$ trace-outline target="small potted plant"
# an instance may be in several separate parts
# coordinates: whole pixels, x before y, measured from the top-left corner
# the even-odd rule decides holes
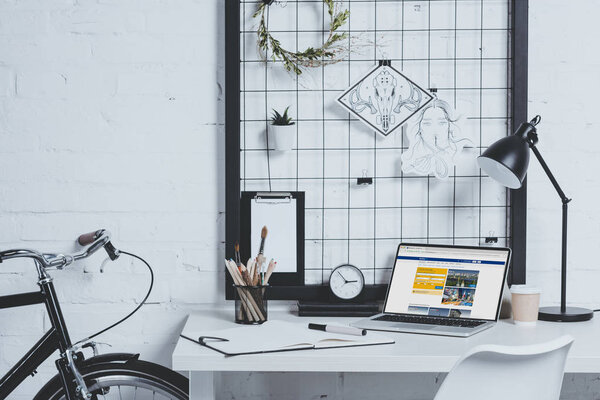
[[[292,149],[296,141],[296,130],[294,126],[295,124],[290,116],[288,116],[288,112],[289,106],[283,111],[283,115],[274,109],[271,119],[271,123],[269,127],[268,145],[275,150],[283,151]]]

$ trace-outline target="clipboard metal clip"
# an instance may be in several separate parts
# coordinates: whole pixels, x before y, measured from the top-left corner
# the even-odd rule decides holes
[[[272,204],[285,203],[290,203],[292,199],[292,194],[289,192],[257,192],[254,197],[255,203],[268,203]]]
[[[208,336],[200,336],[198,340],[198,342],[200,345],[208,347],[205,340],[210,340],[221,341],[221,342],[225,341],[225,342],[229,341],[228,339],[216,337]]]

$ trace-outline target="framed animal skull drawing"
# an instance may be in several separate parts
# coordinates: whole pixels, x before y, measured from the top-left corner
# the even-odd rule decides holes
[[[343,106],[350,112],[371,128],[386,136],[402,125],[432,100],[433,96],[403,74],[392,67],[389,61],[380,61],[379,65],[374,68],[342,94],[337,100]]]

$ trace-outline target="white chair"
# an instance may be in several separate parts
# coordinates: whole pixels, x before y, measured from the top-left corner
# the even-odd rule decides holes
[[[567,355],[574,339],[567,334],[555,340],[540,344],[521,346],[481,345],[473,348],[458,361],[443,382],[434,400],[478,399],[495,400],[559,400]]]

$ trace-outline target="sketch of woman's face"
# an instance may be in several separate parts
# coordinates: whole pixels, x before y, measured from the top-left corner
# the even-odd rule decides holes
[[[420,129],[423,140],[429,145],[437,148],[444,149],[449,146],[449,128],[450,130],[449,122],[443,110],[438,107],[432,107],[424,111]]]

